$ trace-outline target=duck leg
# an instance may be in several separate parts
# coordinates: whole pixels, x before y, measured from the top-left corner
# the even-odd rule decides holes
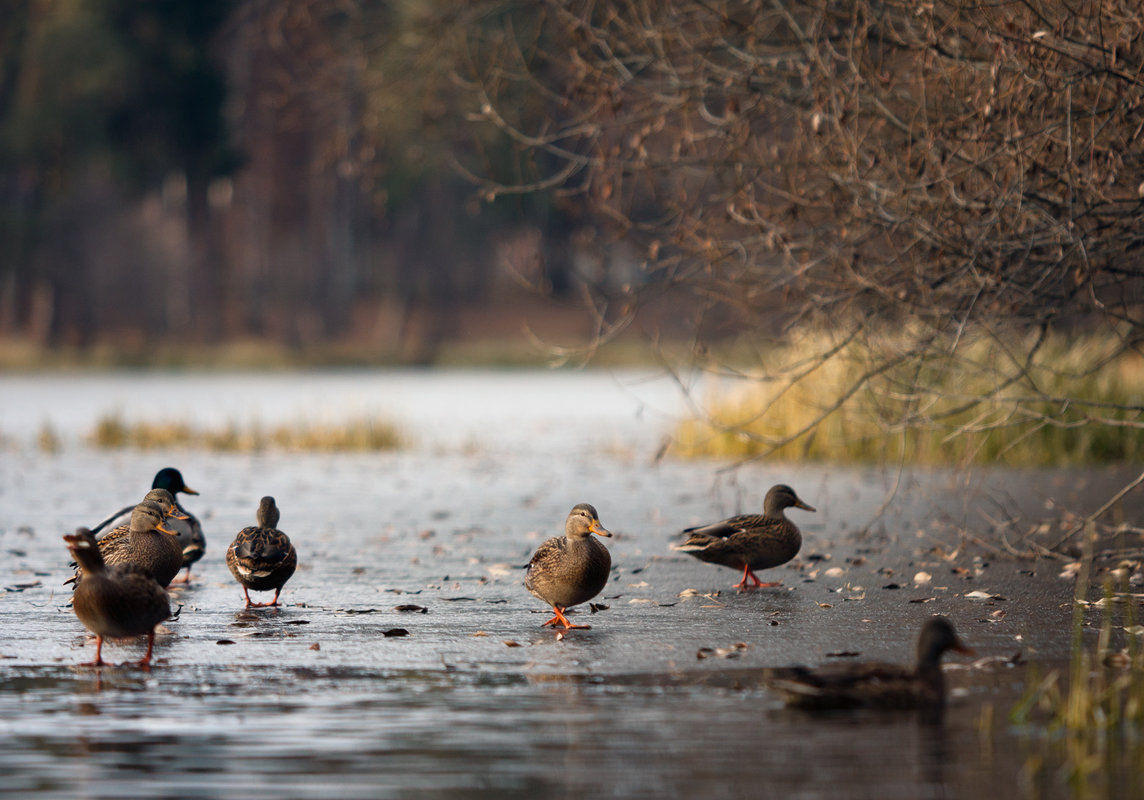
[[[137,664],[141,668],[149,670],[151,665],[151,661],[155,635],[155,631],[152,629],[148,635],[148,644],[146,652],[144,656]]]
[[[84,662],[78,666],[90,666],[97,667],[106,665],[101,656],[101,652],[103,640],[102,636],[96,635],[96,656],[94,660],[90,662]]]
[[[761,582],[748,565],[744,565],[744,572],[742,580],[733,587],[742,590],[757,588],[768,588],[782,586],[781,582]],[[752,583],[748,584],[749,579]]]
[[[248,593],[248,589],[244,586],[244,595],[246,599],[246,608],[279,607],[279,598],[280,588],[275,590],[275,594],[272,601],[264,603],[256,603],[251,600]]]
[[[186,571],[181,579],[173,581],[171,582],[176,583],[189,584],[191,581],[191,567],[189,564],[186,568]]]
[[[565,609],[558,606],[552,606],[555,616],[551,619],[545,622],[542,626],[551,626],[562,625],[566,630],[571,629],[590,629],[591,625],[575,625],[569,622],[563,613]]]

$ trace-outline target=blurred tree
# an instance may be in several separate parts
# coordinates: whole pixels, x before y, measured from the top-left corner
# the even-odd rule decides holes
[[[110,108],[107,121],[112,155],[137,191],[153,190],[174,175],[185,187],[185,212],[190,253],[188,272],[174,271],[169,281],[168,320],[175,332],[203,339],[217,339],[221,333],[224,271],[208,195],[213,180],[232,174],[239,162],[223,117],[227,83],[213,48],[219,30],[236,4],[227,0],[148,2],[144,0],[116,0],[99,4],[123,50],[123,56],[130,67],[116,103]]]
[[[1046,0],[984,6],[959,2],[769,0],[598,4],[585,2],[478,3],[487,25],[469,30],[474,53],[468,72],[480,121],[529,153],[532,175],[474,170],[487,196],[552,188],[577,194],[623,235],[643,244],[645,283],[626,281],[635,307],[655,293],[685,291],[706,299],[692,323],[701,341],[707,327],[759,333],[810,326],[829,332],[788,371],[752,370],[751,379],[790,385],[829,362],[862,352],[868,360],[858,379],[824,401],[813,425],[765,444],[773,449],[807,433],[855,393],[877,387],[900,412],[893,431],[916,425],[953,426],[1008,386],[1021,385],[1007,412],[979,424],[1034,428],[1055,422],[1042,411],[1047,400],[1086,410],[1081,424],[1144,424],[1139,403],[1108,408],[1079,396],[1053,397],[1028,377],[1048,329],[1055,326],[1096,325],[1120,339],[1121,350],[1139,348],[1144,335],[1144,272],[1137,266],[1144,241],[1144,126],[1144,9],[1123,0],[1085,0],[1065,6]],[[1004,355],[983,368],[991,375],[986,392],[944,404],[924,378],[928,368],[958,358],[969,340],[993,338]],[[519,21],[526,8],[535,24],[524,30]],[[527,112],[536,106],[552,110],[539,120]]]
[[[212,253],[207,192],[211,179],[231,172],[237,164],[223,123],[224,79],[209,51],[212,38],[233,4],[217,0],[153,3],[140,0],[119,0],[109,3],[12,3],[0,39],[0,190],[6,246],[2,255],[4,327],[41,330],[48,341],[57,341],[65,327],[77,341],[86,341],[97,322],[91,247],[74,231],[46,238],[43,231],[92,217],[98,226],[107,223],[106,206],[156,189],[175,175],[185,183],[187,235],[195,251],[191,275],[167,274],[163,264],[154,268],[169,289],[165,315],[186,333],[190,322],[176,312],[194,306],[204,316],[197,333],[205,336],[215,329],[212,313],[219,302],[220,267]],[[94,181],[99,187],[89,203],[74,203]],[[52,257],[38,260],[37,252],[45,241],[53,248]]]

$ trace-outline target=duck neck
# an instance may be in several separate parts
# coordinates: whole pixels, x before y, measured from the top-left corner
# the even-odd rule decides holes
[[[786,506],[781,505],[777,502],[769,502],[764,505],[764,516],[768,518],[777,519],[785,519],[785,515],[784,511]]]
[[[594,544],[591,534],[587,535],[570,535],[566,537],[569,549],[576,550],[592,549]]]
[[[928,685],[936,687],[940,692],[943,684],[943,673],[941,665],[941,659],[944,653],[944,648],[931,647],[919,651],[915,672],[918,678]]]

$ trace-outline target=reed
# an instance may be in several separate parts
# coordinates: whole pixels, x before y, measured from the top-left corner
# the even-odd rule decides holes
[[[385,420],[373,418],[360,418],[337,424],[320,424],[306,422],[268,427],[255,423],[242,426],[232,423],[214,428],[197,427],[183,422],[168,423],[126,422],[119,414],[110,414],[101,418],[86,439],[93,447],[108,449],[203,449],[219,452],[254,452],[272,450],[338,452],[353,451],[359,452],[396,450],[407,446],[406,438],[397,425]]]
[[[1113,796],[1112,787],[1102,785],[1110,774],[1134,773],[1144,761],[1144,652],[1139,645],[1134,606],[1139,599],[1129,591],[1129,574],[1136,565],[1114,571],[1115,578],[1104,581],[1103,597],[1094,604],[1085,598],[1091,572],[1095,533],[1090,523],[1076,586],[1073,620],[1073,643],[1068,670],[1051,670],[1043,677],[1031,675],[1023,696],[1010,712],[1010,721],[1032,733],[1033,751],[1026,760],[1025,771],[1030,780],[1039,776],[1050,783],[1065,777],[1077,796]],[[1085,616],[1095,604],[1104,611],[1096,641],[1091,647],[1084,644]],[[1041,775],[1049,764],[1059,765],[1054,775]],[[1118,646],[1123,637],[1125,647]]]
[[[1144,460],[1144,357],[1133,351],[1123,351],[1119,336],[1067,337],[1055,334],[1034,347],[1028,339],[1014,343],[983,338],[945,354],[910,351],[911,336],[838,346],[824,336],[806,337],[785,348],[768,352],[757,370],[715,380],[716,388],[701,400],[703,417],[682,422],[675,431],[673,451],[681,457],[751,458],[764,455],[790,461],[881,462],[886,460],[929,465],[989,463],[1014,466],[1071,465]],[[1034,352],[1028,360],[1014,354]]]

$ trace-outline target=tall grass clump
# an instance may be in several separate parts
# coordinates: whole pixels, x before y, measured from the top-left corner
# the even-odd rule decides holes
[[[823,336],[810,336],[765,354],[760,369],[714,379],[715,388],[699,400],[704,412],[675,431],[675,452],[684,457],[752,457],[766,455],[780,459],[867,462],[895,460],[919,464],[1001,463],[1014,466],[1086,464],[1144,460],[1144,356],[1122,348],[1119,337],[1050,335],[1037,342],[1008,347],[1000,339],[983,337],[942,353],[910,336],[836,344]]]
[[[303,422],[266,427],[256,423],[241,425],[233,423],[213,428],[202,428],[183,423],[126,422],[117,413],[101,418],[87,438],[92,446],[105,449],[139,449],[144,450],[181,448],[202,449],[218,452],[253,452],[273,450],[339,452],[348,451],[360,452],[396,450],[406,446],[406,439],[396,424],[385,420],[373,418],[360,418],[337,424],[318,424]]]
[[[1073,642],[1067,675],[1053,669],[1045,677],[1030,679],[1024,695],[1009,714],[1011,722],[1034,733],[1035,751],[1026,761],[1025,771],[1032,778],[1048,763],[1060,764],[1058,774],[1041,776],[1054,784],[1061,778],[1068,780],[1077,796],[1113,796],[1112,787],[1095,787],[1114,773],[1138,774],[1139,764],[1144,762],[1144,657],[1138,639],[1140,633],[1134,609],[1135,597],[1129,592],[1127,568],[1120,570],[1119,584],[1110,579],[1105,582],[1103,598],[1094,604],[1085,599],[1092,562],[1092,541],[1094,534],[1091,524],[1086,531],[1086,550],[1077,579],[1073,623]],[[1085,613],[1094,605],[1102,607],[1103,615],[1096,644],[1089,648],[1084,642]],[[1123,631],[1127,646],[1121,649],[1114,643]]]

